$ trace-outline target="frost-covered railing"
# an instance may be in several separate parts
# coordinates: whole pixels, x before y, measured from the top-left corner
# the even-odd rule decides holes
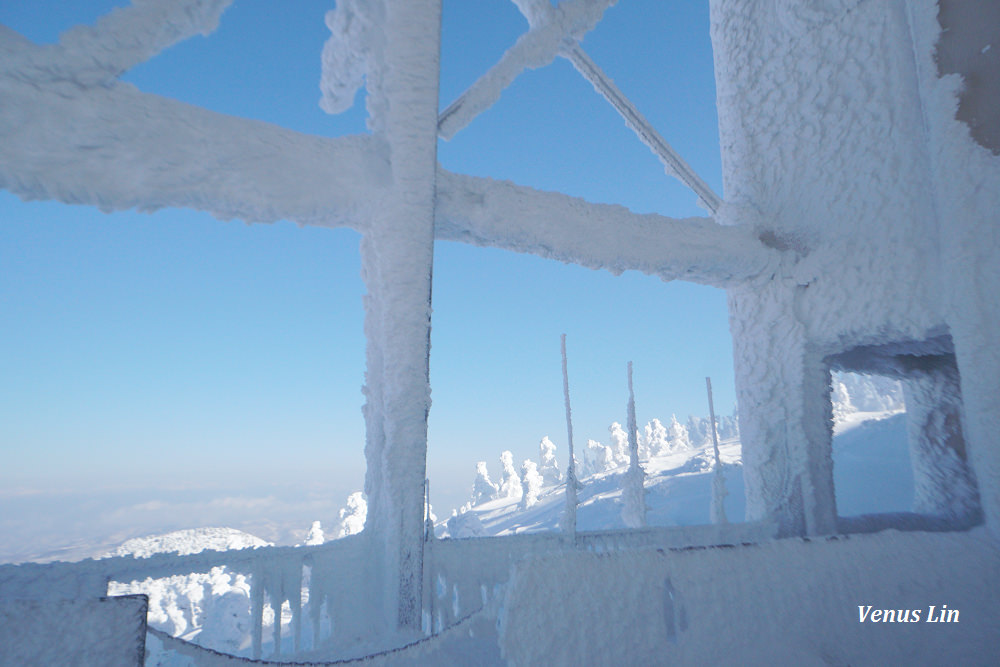
[[[209,572],[222,566],[231,574],[239,573],[250,577],[250,624],[253,656],[260,657],[262,653],[265,608],[269,605],[274,615],[271,639],[274,655],[302,650],[304,612],[302,603],[309,601],[308,613],[313,647],[333,633],[357,631],[353,610],[362,593],[358,588],[365,550],[361,536],[352,536],[319,546],[305,547],[270,547],[225,551],[207,551],[190,555],[158,554],[146,558],[118,557],[69,563],[27,564],[0,566],[0,599],[60,599],[95,598],[107,595],[112,582],[130,582]],[[290,634],[291,646],[283,645],[283,630]],[[290,616],[289,623],[283,623],[283,608]]]
[[[559,532],[521,534],[495,537],[433,540],[427,543],[427,555],[425,559],[425,629],[437,632],[492,602],[505,592],[504,585],[509,579],[513,565],[521,559],[560,550],[583,550],[593,552],[609,552],[646,548],[679,548],[762,542],[777,537],[777,524],[768,521],[736,524],[666,527],[653,527],[641,529],[578,532],[574,540]]]
[[[0,597],[7,599],[58,599],[95,598],[107,595],[111,582],[131,582],[208,572],[218,567],[247,576],[250,588],[250,630],[253,656],[260,659],[269,638],[269,656],[292,656],[324,646],[347,646],[365,636],[367,618],[359,610],[370,596],[365,579],[367,551],[363,534],[308,547],[267,547],[187,555],[157,554],[147,558],[119,557],[70,563],[29,564],[0,566]],[[466,539],[434,539],[425,543],[424,634],[438,634],[490,604],[501,604],[513,566],[522,559],[562,550],[609,552],[646,548],[678,548],[766,541],[777,534],[773,523],[744,523],[718,526],[666,527],[576,533],[575,541],[561,533],[538,533]],[[270,637],[265,637],[265,609],[269,606],[273,614]]]

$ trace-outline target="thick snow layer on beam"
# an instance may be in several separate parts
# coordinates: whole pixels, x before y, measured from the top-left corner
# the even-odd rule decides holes
[[[26,199],[53,199],[68,203],[97,205],[105,210],[136,208],[150,210],[171,206],[205,210],[222,219],[239,218],[249,222],[272,222],[283,218],[303,224],[359,227],[369,201],[376,198],[389,178],[386,162],[368,137],[356,136],[334,139],[309,136],[258,121],[227,116],[140,91],[130,84],[119,82],[90,86],[69,78],[53,76],[53,69],[37,65],[47,52],[6,28],[0,31],[0,181],[0,186]]]
[[[95,26],[77,26],[64,33],[57,44],[31,50],[30,61],[40,73],[45,72],[52,80],[69,79],[84,85],[106,83],[132,67],[147,60],[169,46],[197,34],[207,35],[217,27],[220,15],[233,0],[133,0],[132,6],[116,9],[100,19]]]
[[[502,248],[578,264],[619,274],[626,270],[637,270],[669,280],[680,279],[715,286],[725,286],[762,273],[778,263],[778,252],[765,247],[747,226],[722,226],[707,218],[674,219],[654,214],[636,214],[621,206],[591,203],[559,193],[543,192],[508,182],[455,174],[439,169],[435,238]]]

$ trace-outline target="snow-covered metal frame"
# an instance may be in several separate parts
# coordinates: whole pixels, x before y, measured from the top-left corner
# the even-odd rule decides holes
[[[558,55],[568,57],[625,116],[628,123],[713,210],[719,201],[582,51],[577,41],[599,21],[610,0],[570,0],[554,8],[547,2],[517,2],[532,26],[493,69],[439,118],[438,93],[441,0],[341,1],[328,20],[335,33],[324,52],[325,107],[335,112],[366,78],[372,134],[332,139],[301,134],[263,122],[224,115],[140,91],[118,77],[175,42],[212,31],[231,0],[146,0],[111,12],[94,25],[73,27],[54,45],[37,45],[0,25],[0,186],[26,199],[46,199],[97,206],[106,211],[182,207],[207,211],[219,218],[259,222],[289,220],[304,225],[353,227],[362,234],[367,369],[365,387],[368,538],[377,543],[369,577],[380,592],[376,624],[383,631],[420,630],[423,518],[421,514],[430,390],[428,369],[433,241],[437,238],[505,248],[613,271],[635,270],[724,287],[767,270],[777,256],[745,228],[719,226],[708,218],[680,219],[635,214],[622,207],[592,204],[575,197],[446,172],[436,164],[437,134],[452,134],[493,101],[524,67],[544,65]]]

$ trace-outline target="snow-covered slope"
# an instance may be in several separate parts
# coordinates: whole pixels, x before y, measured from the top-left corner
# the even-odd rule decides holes
[[[842,410],[835,422],[833,452],[838,511],[841,516],[888,512],[911,511],[913,501],[913,480],[908,449],[905,414],[900,405],[886,401],[888,409],[872,411]],[[710,523],[710,506],[714,473],[713,445],[707,443],[679,449],[644,459],[647,523],[652,526],[686,526]],[[465,507],[462,512],[437,525],[438,536],[466,537],[557,530],[565,504],[565,483],[551,483],[542,487],[535,504],[525,508],[519,497],[501,497]],[[582,531],[625,528],[622,516],[622,492],[627,463],[613,469],[581,477],[582,488],[578,492],[577,528]],[[730,522],[744,521],[745,511],[741,446],[738,438],[730,438],[719,443],[728,494],[725,500],[726,516]]]
[[[643,463],[646,473],[647,524],[656,526],[709,524],[709,503],[711,495],[711,474],[714,469],[712,446],[707,444],[702,446],[653,457]],[[439,523],[438,536],[468,537],[478,535],[503,535],[551,530],[558,530],[560,517],[565,508],[565,483],[543,486],[535,505],[522,509],[519,498],[500,498],[474,506],[446,521]],[[581,531],[626,528],[622,516],[622,490],[627,464],[614,469],[580,478],[583,488],[578,491],[577,529]],[[744,511],[740,446],[736,439],[719,444],[729,493],[726,502],[726,514],[733,520],[742,520]]]

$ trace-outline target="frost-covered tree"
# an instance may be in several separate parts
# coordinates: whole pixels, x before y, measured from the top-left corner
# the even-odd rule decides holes
[[[470,503],[475,506],[496,498],[498,493],[498,485],[491,481],[485,461],[477,462],[476,476],[473,485]]]
[[[587,446],[584,455],[586,474],[593,474],[602,473],[616,468],[617,466],[612,449],[593,439],[587,441]]]
[[[522,495],[519,507],[523,510],[531,507],[536,504],[543,484],[543,479],[537,468],[537,464],[533,461],[529,459],[523,462],[521,471]]]
[[[832,378],[834,394],[833,398],[835,413],[837,408],[838,392],[838,384],[843,386],[842,392],[846,395],[855,411],[868,412],[897,411],[905,409],[902,385],[898,381],[878,375],[866,375],[855,373],[835,372]]]
[[[630,462],[628,470],[624,476],[622,493],[623,503],[622,515],[625,525],[630,528],[638,528],[646,526],[646,514],[645,491],[644,486],[645,472],[639,461],[638,440],[638,431],[635,413],[635,403],[633,387],[632,363],[630,360],[627,367],[628,387],[629,397],[627,402],[629,458]]]
[[[672,415],[670,425],[667,431],[668,451],[675,452],[691,449],[692,445],[687,428],[679,423],[675,415]]]
[[[555,454],[556,446],[546,435],[539,443],[539,450],[540,462],[539,471],[544,481],[544,485],[555,485],[562,481],[563,474],[558,465]]]
[[[667,430],[659,420],[655,418],[644,426],[644,440],[647,456],[658,456],[667,452],[669,447],[669,439]]]
[[[739,438],[738,418],[734,415],[730,416],[720,416],[718,426],[718,435],[721,440],[731,440]]]
[[[841,422],[849,415],[857,411],[853,404],[848,390],[845,384],[839,381],[833,381],[831,397],[833,416],[835,422]]]
[[[340,520],[338,534],[338,538],[359,533],[363,530],[367,514],[367,503],[362,492],[358,491],[351,494],[348,498],[346,507],[342,508],[339,512]]]
[[[688,434],[690,445],[696,448],[711,442],[711,437],[708,419],[696,417],[692,415],[689,415],[686,426]]]
[[[308,546],[319,545],[323,544],[325,540],[320,521],[313,521],[311,527],[306,536],[304,544]]]
[[[512,452],[504,450],[501,454],[501,462],[502,468],[501,479],[499,487],[499,498],[509,498],[520,499],[522,495],[522,486],[520,477],[514,465]]]
[[[628,436],[621,424],[617,422],[613,422],[609,427],[611,447],[616,465],[627,465],[629,462],[629,453]]]
[[[464,538],[485,536],[488,532],[477,513],[468,511],[460,513],[454,513],[447,522],[448,533],[451,538]]]

